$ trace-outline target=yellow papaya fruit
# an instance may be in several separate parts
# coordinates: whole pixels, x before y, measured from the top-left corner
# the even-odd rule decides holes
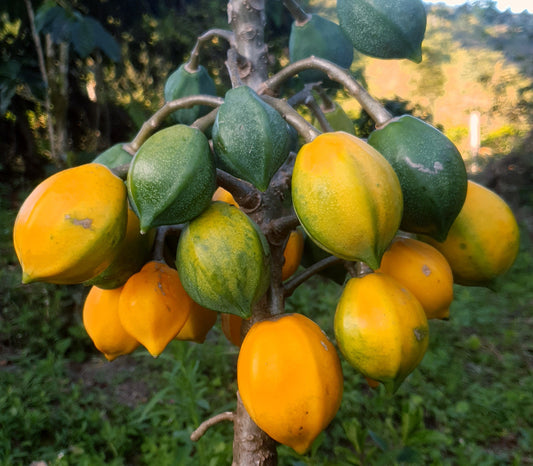
[[[236,346],[240,347],[242,343],[242,334],[241,330],[244,319],[241,317],[234,314],[225,313],[221,313],[221,328],[225,336],[229,342]]]
[[[429,332],[427,319],[421,304],[410,291],[393,278],[385,274],[376,272],[360,278],[353,278],[348,281],[338,303],[334,319],[334,329],[339,349],[349,363],[367,378],[383,383],[389,393],[394,393],[405,379],[420,363],[427,349]]]
[[[198,343],[204,343],[208,333],[215,324],[217,319],[218,313],[203,307],[193,302],[191,304],[190,313],[184,325],[175,337],[177,340],[188,341],[192,341]]]
[[[331,254],[350,261],[364,261],[374,270],[378,268],[382,255],[396,234],[402,217],[403,201],[401,188],[397,177],[391,166],[381,154],[364,141],[350,134],[342,132],[332,132],[319,135],[313,141],[302,146],[296,158],[292,180],[292,198],[295,211],[305,231],[317,245]]]
[[[392,242],[388,250],[384,253],[379,271],[391,276],[411,291],[422,305],[428,319],[449,319],[449,308],[453,300],[453,275],[450,266],[443,255],[436,249],[427,243],[411,238],[402,238],[398,237]]]
[[[107,290],[92,286],[86,298],[83,309],[83,324],[89,336],[98,350],[110,361],[121,355],[128,354],[132,352],[139,346],[139,342],[125,330],[120,321],[118,312],[119,298],[123,287]]]
[[[169,342],[180,332],[188,318],[192,307],[197,306],[184,290],[177,271],[158,261],[150,261],[144,265],[140,271],[130,277],[124,286],[119,301],[119,318],[125,330],[133,336],[155,357],[162,353]]]
[[[304,245],[304,238],[303,233],[297,229],[291,232],[284,249],[284,262],[282,268],[282,280],[285,280],[289,278],[295,273],[299,266],[302,258]]]
[[[465,202],[458,216],[452,225],[445,241],[439,242],[429,237],[424,236],[420,237],[439,250],[447,260],[451,267],[455,283],[470,286],[483,286],[492,287],[495,280],[509,270],[518,255],[520,242],[520,233],[516,219],[511,209],[501,197],[484,186],[469,180]]]
[[[23,271],[22,282],[27,283],[38,281],[60,284],[76,284],[92,279],[108,267],[118,253],[118,246],[125,236],[127,221],[127,194],[124,182],[103,165],[91,163],[58,172],[41,182],[26,199],[20,209],[16,218],[13,231],[14,247]]]
[[[236,206],[234,207],[239,207],[238,203],[235,200],[233,196],[230,192],[225,189],[221,187],[218,187],[215,191],[212,197],[213,202],[214,201],[221,201]]]
[[[340,405],[343,391],[343,375],[339,359],[335,348],[318,325],[308,318],[300,314],[284,314],[254,324],[245,336],[240,351],[237,364],[237,375],[238,389],[243,403],[249,415],[260,428],[275,440],[290,447],[300,454],[305,453],[319,434],[334,418]]]
[[[127,230],[124,238],[118,247],[118,253],[114,260],[104,271],[94,278],[84,283],[88,285],[94,285],[104,289],[111,289],[123,286],[129,277],[140,270],[147,260],[155,238],[155,229],[150,230],[145,234],[141,234],[140,229],[140,223],[138,218],[131,208],[128,211]]]

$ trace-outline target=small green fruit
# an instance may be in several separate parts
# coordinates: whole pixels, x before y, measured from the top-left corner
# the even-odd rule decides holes
[[[112,169],[121,165],[127,164],[132,161],[132,156],[122,148],[124,143],[117,143],[106,150],[96,157],[91,163],[99,163],[111,169]]]

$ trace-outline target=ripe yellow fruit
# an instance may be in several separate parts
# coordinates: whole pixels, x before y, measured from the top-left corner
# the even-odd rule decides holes
[[[491,286],[496,278],[508,271],[514,262],[519,251],[520,236],[518,224],[511,209],[502,198],[488,188],[469,180],[466,199],[462,209],[452,225],[444,242],[438,242],[428,237],[421,237],[441,252],[447,260],[451,267],[455,282],[462,285],[473,286]]]
[[[298,229],[291,232],[284,250],[284,262],[282,268],[282,280],[286,280],[295,273],[299,266],[302,258],[304,246],[304,234]]]
[[[125,236],[127,221],[127,195],[124,183],[102,164],[86,164],[56,173],[39,184],[22,204],[15,221],[13,233],[15,250],[23,270],[22,283],[41,281],[59,284],[76,284],[92,279],[108,267],[118,252],[117,247]]]
[[[240,347],[242,343],[241,328],[242,328],[243,318],[234,314],[225,313],[221,313],[221,328],[228,341],[234,345]]]
[[[209,331],[214,325],[217,319],[218,313],[209,309],[203,307],[192,301],[190,308],[190,313],[184,325],[175,338],[178,340],[189,341],[193,341],[197,343],[203,343],[205,340]]]
[[[428,244],[411,238],[396,238],[383,256],[378,272],[382,272],[394,278],[412,292],[422,305],[428,319],[449,319],[449,308],[453,300],[453,275],[450,266],[443,255],[436,249]]]
[[[215,191],[212,198],[213,201],[221,201],[233,205],[238,208],[239,206],[230,192],[221,187],[218,187]]]
[[[238,389],[244,405],[249,415],[259,427],[275,440],[294,449],[298,453],[303,454],[308,450],[317,436],[333,419],[340,405],[343,389],[343,378],[341,366],[336,350],[317,324],[301,314],[285,314],[254,324],[245,337],[240,350],[237,366]]]
[[[405,379],[417,366],[421,361],[427,348],[429,332],[427,318],[421,305],[411,292],[390,276],[376,272],[360,278],[353,278],[348,281],[338,304],[334,320],[334,328],[338,346],[347,361],[366,377],[383,383],[389,393],[394,393]]]
[[[132,352],[139,346],[139,342],[132,336],[126,332],[120,321],[118,312],[119,300],[122,289],[121,287],[110,290],[106,290],[93,286],[90,290],[86,298],[83,309],[83,324],[89,336],[98,350],[110,361],[121,355],[128,354]]]
[[[196,305],[182,287],[178,272],[160,261],[150,261],[137,273],[131,276],[124,286],[119,301],[119,314],[120,320],[125,330],[133,336],[155,357],[162,353],[166,346],[181,330],[189,316],[191,308]]]
[[[358,260],[365,262],[374,270],[378,268],[382,255],[396,234],[402,217],[403,199],[399,180],[391,166],[379,152],[362,140],[350,134],[341,132],[332,132],[319,135],[313,141],[302,146],[296,158],[292,179],[292,198],[295,211],[305,231],[315,243],[328,252],[341,258],[352,261]]]

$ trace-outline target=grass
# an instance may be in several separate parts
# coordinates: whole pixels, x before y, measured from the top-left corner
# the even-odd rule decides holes
[[[5,208],[0,209],[1,230],[0,247],[0,465],[27,465],[34,461],[44,461],[48,465],[231,465],[232,424],[222,423],[212,427],[198,443],[190,442],[189,435],[204,418],[234,408],[236,349],[227,342],[217,324],[203,345],[174,341],[158,359],[152,359],[144,349],[109,363],[94,349],[81,324],[81,308],[86,290],[82,287],[61,287],[43,284],[20,285],[20,271],[9,239],[15,213]],[[399,464],[470,465],[533,464],[533,347],[531,340],[533,297],[533,254],[525,233],[521,254],[497,293],[481,288],[456,287],[450,321],[430,321],[430,347],[422,363],[391,398],[379,387],[373,391],[356,371],[343,362],[345,390],[341,409],[331,425],[316,439],[311,452],[302,457],[281,445],[279,465],[382,465]],[[302,312],[315,320],[331,337],[333,314],[341,287],[315,277],[310,287],[301,287],[288,302],[288,311]]]

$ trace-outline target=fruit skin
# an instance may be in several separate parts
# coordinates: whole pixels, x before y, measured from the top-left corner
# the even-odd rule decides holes
[[[467,172],[461,155],[453,143],[442,133],[430,125],[410,115],[404,115],[387,123],[383,128],[373,131],[368,138],[368,143],[377,149],[390,163],[398,176],[402,189],[404,200],[404,210],[400,228],[407,232],[427,234],[440,241],[445,239],[449,229],[459,212],[466,196],[467,182]]]
[[[416,63],[420,63],[422,59],[421,44],[425,35],[426,23],[426,13],[424,5],[420,0],[337,0],[337,10],[340,26],[357,50],[369,56],[385,59],[398,58],[407,58]]]
[[[103,165],[90,163],[58,172],[41,182],[26,199],[20,209],[16,218],[13,231],[14,247],[23,270],[22,283],[41,281],[58,284],[77,284],[93,278],[107,268],[118,252],[117,247],[124,237],[126,231],[127,215],[127,198],[124,183]]]
[[[512,211],[503,199],[491,190],[469,179],[466,199],[462,209],[452,225],[445,242],[439,242],[425,235],[419,238],[427,242],[440,251],[450,264],[453,274],[455,283],[468,286],[485,286],[493,289],[498,278],[510,269],[518,254],[520,243],[520,234],[518,224]]]
[[[210,207],[186,226],[182,232],[179,240],[176,258],[176,266],[187,293],[200,305],[219,312],[236,314],[249,319],[254,304],[263,296],[270,284],[270,250],[265,237],[256,224],[245,214],[235,207],[223,202],[213,202]]]
[[[138,150],[130,166],[127,179],[128,194],[133,209],[140,219],[141,232],[146,232],[150,227],[183,223],[195,217],[207,207],[216,188],[216,169],[206,136],[199,130],[183,125],[175,125],[159,131],[148,138]]]
[[[241,329],[243,321],[241,317],[234,314],[221,313],[221,328],[228,341],[234,345],[240,347],[242,343]]]
[[[358,260],[365,262],[373,269],[377,269],[383,253],[396,234],[401,220],[403,200],[398,178],[389,163],[372,147],[357,137],[343,132],[322,133],[311,142],[302,146],[296,158],[292,180],[292,198],[295,211],[306,233],[323,249],[341,258],[352,261]]]
[[[340,362],[335,348],[317,324],[301,314],[284,314],[254,324],[245,336],[239,354],[237,365],[237,379],[240,396],[249,415],[259,427],[275,440],[294,449],[298,453],[303,454],[308,450],[316,437],[334,418],[341,402],[343,389],[343,377]]]
[[[375,272],[360,278],[353,278],[348,281],[338,304],[334,319],[334,329],[339,349],[349,363],[366,377],[383,383],[389,393],[394,393],[409,374],[413,371],[423,358],[428,344],[429,329],[426,316],[421,305],[411,292],[390,276]]]
[[[290,61],[293,62],[312,56],[319,57],[330,61],[343,68],[349,68],[353,60],[353,46],[340,27],[335,23],[315,14],[309,15],[309,20],[303,24],[292,23],[289,39],[289,51]],[[299,73],[300,78],[306,82],[316,82],[328,78],[323,72],[316,70],[306,70]]]
[[[334,102],[334,108],[329,110],[323,110],[324,115],[334,132],[335,131],[343,131],[347,133],[351,134],[355,136],[355,127],[352,119],[348,116],[344,110],[338,103]],[[318,121],[313,117],[312,124],[317,127],[319,126]]]
[[[165,101],[168,102],[183,97],[201,94],[216,96],[216,86],[205,67],[199,65],[196,71],[188,70],[185,64],[181,64],[174,72],[170,74],[165,83],[164,94]],[[191,125],[195,120],[209,112],[212,109],[208,106],[197,105],[190,108],[186,108],[180,109],[172,113],[172,117],[176,123]]]
[[[284,262],[282,268],[282,280],[286,280],[294,274],[298,268],[300,264],[303,252],[304,242],[304,234],[298,229],[291,231],[284,250]]]
[[[97,156],[91,163],[99,163],[111,169],[122,165],[130,163],[132,160],[132,156],[122,148],[125,143],[117,143],[106,150]]]
[[[140,227],[138,218],[132,209],[128,209],[128,213],[127,228],[125,236],[121,243],[117,247],[118,251],[117,255],[111,264],[102,272],[97,276],[83,284],[90,285],[95,285],[103,289],[111,289],[120,287],[124,285],[129,277],[140,270],[147,260],[151,251],[155,237],[155,230],[150,230],[144,235],[140,233]]]
[[[215,324],[218,316],[217,312],[204,308],[193,301],[192,300],[191,305],[190,313],[184,325],[175,338],[178,340],[187,341],[192,341],[198,343],[203,343],[205,340],[209,331]]]
[[[214,201],[221,201],[233,205],[238,208],[239,206],[230,192],[221,187],[218,187],[212,197],[213,202]]]
[[[230,90],[226,93],[224,102],[219,108],[212,132],[213,147],[216,155],[217,166],[235,176],[251,183],[262,192],[267,189],[272,177],[281,166],[289,154],[292,140],[288,125],[278,112],[259,97],[256,92],[247,86],[241,86]]]
[[[197,306],[187,294],[182,286],[178,272],[160,261],[150,261],[137,273],[131,276],[123,287],[119,300],[119,317],[124,329],[134,337],[155,357],[162,353],[166,346],[181,330],[188,318],[192,307]]]
[[[422,305],[428,319],[448,319],[450,314],[449,308],[453,300],[453,275],[450,266],[443,255],[436,249],[428,244],[412,238],[405,238],[397,237],[383,256],[378,272],[384,273],[394,278],[409,290],[418,300]]]
[[[86,298],[83,309],[83,324],[88,334],[96,347],[110,362],[119,356],[131,353],[139,346],[139,342],[132,336],[126,332],[120,321],[118,312],[119,300],[122,291],[122,287],[117,288],[110,290],[106,290],[93,286],[90,290]]]

